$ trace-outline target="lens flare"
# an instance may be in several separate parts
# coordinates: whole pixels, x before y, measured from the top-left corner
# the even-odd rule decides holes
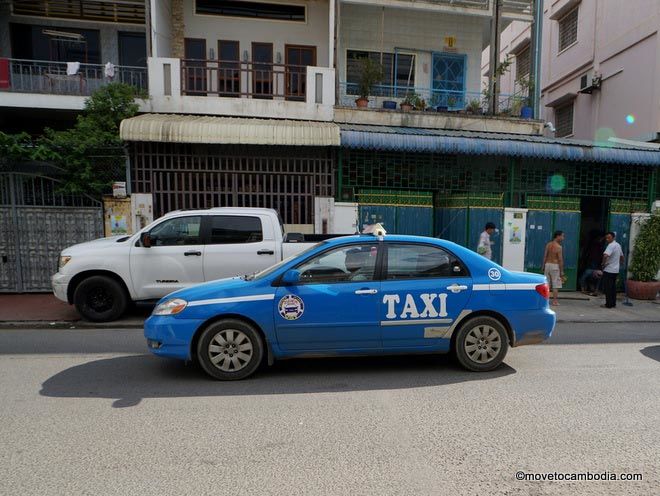
[[[633,114],[629,114],[626,116],[626,120],[627,124],[631,125],[635,123],[636,118]]]
[[[564,176],[560,174],[555,174],[548,177],[546,188],[549,193],[556,193],[560,192],[564,190],[566,186],[566,180]]]

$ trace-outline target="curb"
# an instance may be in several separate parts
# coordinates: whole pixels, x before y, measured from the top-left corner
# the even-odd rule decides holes
[[[107,323],[99,323],[75,321],[68,322],[64,321],[51,322],[47,321],[0,321],[0,330],[15,329],[74,329],[78,330],[91,329],[143,329],[143,323],[129,323],[125,322]]]

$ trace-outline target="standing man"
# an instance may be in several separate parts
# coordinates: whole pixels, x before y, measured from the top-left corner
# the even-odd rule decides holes
[[[565,237],[563,231],[559,230],[553,234],[553,240],[546,244],[543,262],[543,271],[550,285],[553,292],[553,298],[552,305],[555,306],[559,305],[558,300],[558,290],[562,288],[564,276],[564,270],[562,244]]]
[[[620,269],[620,265],[624,260],[622,249],[619,243],[615,241],[616,234],[613,232],[607,232],[605,236],[607,246],[603,254],[602,268],[603,272],[602,280],[603,288],[606,299],[606,303],[600,307],[607,308],[616,308],[616,282]]]
[[[489,221],[485,226],[484,231],[480,235],[479,242],[477,248],[477,253],[481,255],[490,260],[492,259],[492,252],[491,245],[494,243],[490,241],[490,236],[495,232],[495,224]]]

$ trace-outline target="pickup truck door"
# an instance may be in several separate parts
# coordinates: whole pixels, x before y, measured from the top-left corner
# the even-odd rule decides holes
[[[151,239],[151,247],[143,247],[139,241],[131,248],[130,261],[130,270],[133,286],[138,299],[156,299],[176,290],[204,281],[203,272],[203,262],[204,248],[201,237],[202,216],[187,216],[167,219],[153,227],[149,232]]]
[[[272,219],[267,216],[253,215],[233,215],[213,215],[205,217],[204,236],[206,243],[204,258],[204,277],[207,281],[251,273],[265,269],[281,260],[281,245],[274,232]]]

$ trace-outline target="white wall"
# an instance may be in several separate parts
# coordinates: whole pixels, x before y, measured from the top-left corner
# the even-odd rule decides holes
[[[282,63],[285,63],[285,44],[291,44],[317,46],[317,66],[328,66],[329,60],[328,48],[329,36],[329,6],[328,1],[324,0],[319,1],[315,0],[307,1],[293,0],[288,3],[299,4],[304,3],[307,7],[307,22],[296,22],[246,19],[208,15],[198,15],[194,13],[194,0],[185,0],[184,5],[184,12],[185,34],[186,38],[206,38],[207,56],[210,48],[214,49],[217,58],[217,46],[218,40],[226,40],[239,41],[239,53],[242,60],[245,49],[251,54],[251,42],[260,42],[273,43],[273,52],[274,62],[277,52],[281,54]]]
[[[151,31],[152,53],[148,56],[157,57],[167,57],[171,56],[172,31],[171,19],[172,11],[172,0],[151,0]]]
[[[462,16],[436,12],[398,9],[385,9],[384,23],[382,27],[383,37],[381,45],[381,8],[361,5],[341,4],[340,37],[338,59],[338,72],[340,81],[346,81],[346,49],[377,51],[394,52],[394,48],[410,48],[420,51],[416,63],[415,85],[420,88],[431,88],[431,51],[443,52],[444,37],[452,36],[456,38],[456,54],[467,54],[466,92],[481,92],[480,81],[481,55],[483,44],[483,34],[489,19],[476,16]],[[407,51],[399,50],[402,54]]]

